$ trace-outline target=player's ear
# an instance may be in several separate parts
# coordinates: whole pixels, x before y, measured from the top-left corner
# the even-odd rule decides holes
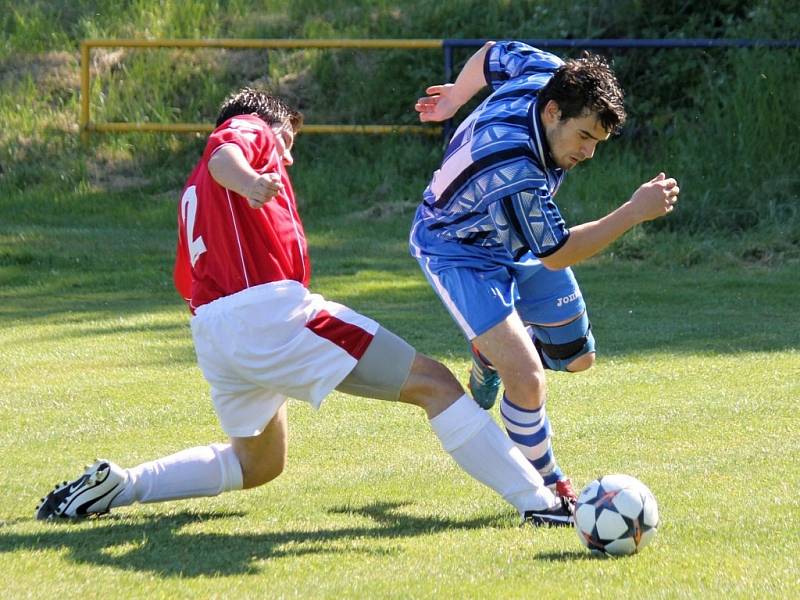
[[[542,112],[542,117],[547,123],[551,125],[555,123],[560,120],[561,116],[561,110],[557,102],[551,99],[546,104]]]

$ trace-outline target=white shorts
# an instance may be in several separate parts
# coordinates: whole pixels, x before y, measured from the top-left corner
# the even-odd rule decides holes
[[[212,400],[223,430],[232,437],[249,437],[260,434],[287,398],[303,399],[318,409],[324,399],[354,368],[370,344],[378,328],[376,322],[337,303],[328,301],[294,281],[281,281],[256,286],[199,307],[190,323],[199,366],[210,385]]]

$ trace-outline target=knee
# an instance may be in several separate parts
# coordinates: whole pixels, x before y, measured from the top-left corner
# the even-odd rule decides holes
[[[428,414],[437,414],[458,399],[465,391],[448,368],[442,364],[422,354],[417,354],[410,373],[400,393],[400,401],[418,406],[426,410]]]
[[[504,395],[510,402],[526,410],[538,410],[545,402],[547,395],[546,375],[541,368],[535,369],[520,369],[500,371],[505,388]]]
[[[271,457],[270,461],[254,461],[241,463],[243,479],[243,489],[248,489],[261,486],[277,478],[283,471],[286,465],[286,453],[281,456]]]
[[[287,421],[286,404],[284,403],[259,435],[252,437],[231,437],[231,444],[241,467],[243,484],[244,489],[260,486],[278,477],[283,471],[286,465],[288,450]]]
[[[522,408],[533,410],[537,410],[544,405],[547,395],[547,389],[545,373],[539,369],[531,372],[519,381],[521,388],[514,393],[513,397],[522,400]],[[510,386],[506,384],[506,392],[508,396]]]
[[[589,368],[594,364],[595,356],[595,341],[587,314],[583,312],[577,319],[561,325],[533,325],[532,329],[537,349],[543,362],[552,370],[574,372],[583,371]]]
[[[579,357],[568,364],[567,371],[572,372],[581,372],[590,369],[595,363],[596,352],[590,352]]]

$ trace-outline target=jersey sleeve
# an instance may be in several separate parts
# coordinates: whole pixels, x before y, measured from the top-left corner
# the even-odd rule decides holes
[[[205,152],[206,158],[210,158],[217,149],[226,144],[233,144],[240,148],[249,164],[256,170],[260,172],[276,169],[278,161],[277,152],[272,131],[264,122],[255,117],[246,116],[231,118],[214,131],[209,138]]]
[[[493,92],[510,80],[539,73],[551,73],[564,64],[560,58],[552,54],[518,41],[501,41],[494,44],[486,54],[484,65],[485,78]]]
[[[526,244],[533,254],[539,258],[549,256],[562,247],[569,237],[569,231],[559,210],[546,188],[533,188],[517,192],[506,197],[501,201],[509,225]]]

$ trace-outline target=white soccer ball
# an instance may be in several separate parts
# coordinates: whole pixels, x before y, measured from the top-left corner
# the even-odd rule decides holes
[[[622,474],[606,475],[593,481],[584,488],[577,500],[575,515],[575,521],[577,534],[582,544],[594,553],[601,553],[614,556],[629,555],[635,553],[648,544],[655,535],[660,522],[657,503],[651,491],[642,482],[631,476]]]

